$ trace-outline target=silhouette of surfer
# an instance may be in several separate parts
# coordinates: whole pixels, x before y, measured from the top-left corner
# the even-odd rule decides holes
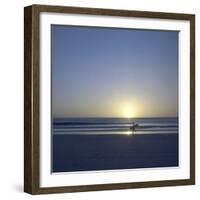
[[[130,129],[132,132],[133,135],[136,128],[137,126],[138,128],[138,124],[134,122],[133,122],[131,127],[130,128]]]

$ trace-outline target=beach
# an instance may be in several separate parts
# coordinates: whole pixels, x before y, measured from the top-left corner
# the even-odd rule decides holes
[[[163,133],[161,134],[135,134],[137,135],[116,134],[53,134],[53,155],[52,159],[53,167],[53,172],[63,172],[99,170],[128,169],[142,168],[163,167],[178,166],[178,134],[167,134]]]

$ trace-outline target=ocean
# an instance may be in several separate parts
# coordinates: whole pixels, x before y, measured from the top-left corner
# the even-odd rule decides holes
[[[135,123],[138,125],[135,129],[134,134],[151,134],[174,133],[178,133],[178,118],[137,118],[133,119],[127,118],[58,118],[53,120],[53,134],[130,134],[133,123]]]
[[[178,166],[178,118],[172,117],[170,118],[89,118],[53,118],[52,123],[52,172],[60,172],[91,171],[123,169],[148,168],[157,167],[171,167]],[[133,125],[137,125],[132,130]]]

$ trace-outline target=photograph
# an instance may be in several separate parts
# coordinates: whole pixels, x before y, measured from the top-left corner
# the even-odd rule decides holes
[[[86,26],[51,24],[51,169],[51,173],[96,171],[111,170],[125,170],[151,168],[179,167],[179,105],[178,101],[179,95],[178,85],[179,81],[179,63],[179,31],[171,30],[160,30]]]
[[[127,189],[187,185],[195,185],[195,15],[186,13],[157,12],[151,11],[125,10],[47,5],[31,5],[24,8],[24,171],[24,191],[30,194],[40,194],[61,193]]]

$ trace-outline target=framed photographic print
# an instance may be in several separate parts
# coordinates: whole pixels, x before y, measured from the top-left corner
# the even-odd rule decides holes
[[[151,12],[87,8],[40,5],[34,5],[24,8],[24,70],[25,80],[24,89],[25,93],[24,142],[24,191],[33,194],[71,192],[165,186],[190,185],[195,183],[195,16],[190,14]]]

